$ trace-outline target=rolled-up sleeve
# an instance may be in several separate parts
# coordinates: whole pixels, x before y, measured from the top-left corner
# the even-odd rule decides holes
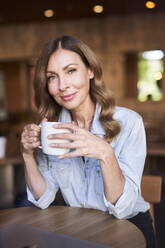
[[[103,196],[105,204],[109,211],[109,213],[113,215],[118,218],[128,218],[136,213],[132,212],[135,211],[135,206],[138,197],[141,193],[140,187],[142,174],[143,172],[146,155],[146,138],[145,131],[142,119],[138,114],[136,118],[128,122],[128,127],[124,127],[124,131],[126,134],[123,139],[119,140],[119,142],[121,141],[122,146],[120,152],[117,156],[118,162],[121,170],[125,178],[125,182],[124,189],[122,194],[115,204],[110,203],[106,198],[105,195]]]
[[[59,188],[59,186],[58,184],[52,176],[49,169],[47,156],[44,154],[38,149],[38,150],[36,153],[36,161],[38,165],[40,171],[45,180],[46,184],[46,189],[42,196],[37,200],[36,201],[28,187],[27,185],[27,194],[28,200],[32,202],[33,204],[42,209],[44,209],[48,207],[54,200],[57,192]]]

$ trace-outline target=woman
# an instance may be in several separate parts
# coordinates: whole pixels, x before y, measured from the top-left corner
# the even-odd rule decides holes
[[[103,83],[101,67],[93,52],[82,42],[73,37],[68,36],[64,36],[56,39],[53,39],[45,46],[37,64],[34,83],[35,95],[35,100],[41,121],[57,121],[60,123],[55,128],[66,128],[72,131],[70,133],[62,134],[54,134],[49,137],[52,141],[57,138],[71,140],[71,142],[63,144],[52,143],[52,147],[69,148],[70,152],[59,157],[43,154],[39,146],[40,127],[35,124],[25,126],[22,135],[22,152],[25,163],[25,174],[27,185],[28,199],[37,206],[41,208],[45,208],[49,206],[54,199],[59,188],[60,188],[65,201],[67,205],[81,207],[97,209],[108,212],[118,218],[125,218],[135,223],[142,231],[146,238],[148,247],[154,247],[154,238],[152,226],[152,222],[148,213],[149,205],[141,196],[140,184],[143,171],[146,153],[146,147],[145,134],[142,119],[138,114],[125,108],[115,107],[114,100],[111,94]]]

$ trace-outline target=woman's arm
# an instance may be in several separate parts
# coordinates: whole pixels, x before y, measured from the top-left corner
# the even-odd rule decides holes
[[[113,203],[109,198],[109,194],[106,186],[106,182],[104,176],[108,178],[108,177],[104,171],[105,166],[104,165],[106,158],[101,163],[103,173],[103,177],[105,190],[105,198],[106,196],[105,203],[108,208],[109,208],[109,212],[113,214],[118,218],[126,218],[132,215],[134,211],[137,211],[135,205],[137,201],[138,197],[140,197],[141,193],[140,187],[142,174],[143,172],[146,155],[146,140],[144,127],[143,122],[141,117],[136,118],[136,115],[133,120],[129,120],[129,125],[125,124],[125,128],[122,134],[118,140],[116,145],[117,147],[115,151],[117,158],[118,164],[122,171],[122,173],[125,179],[125,183],[124,185],[123,192],[116,202]],[[143,210],[149,207],[143,204]]]
[[[45,181],[38,168],[36,161],[34,157],[34,151],[40,144],[39,138],[40,132],[40,127],[34,124],[30,124],[30,125],[25,126],[23,131],[22,134],[21,140],[22,148],[22,154],[24,161],[25,179],[28,186],[32,194],[36,200],[38,200],[44,192],[46,189],[46,185]]]
[[[42,196],[46,189],[46,185],[45,180],[39,170],[37,164],[35,160],[34,155],[23,153],[24,164],[25,178],[26,182],[28,187],[35,199],[36,200],[37,200]]]
[[[109,144],[105,145],[101,154],[100,164],[102,172],[103,181],[104,185],[104,191],[106,199],[113,204],[115,204],[123,192],[124,187],[125,183],[125,179],[120,168],[116,157],[113,149]]]
[[[43,209],[47,208],[55,198],[57,192],[59,188],[58,184],[52,176],[50,171],[49,169],[48,162],[47,158],[45,154],[43,154],[41,149],[36,149],[40,144],[39,138],[40,132],[40,127],[34,124],[33,124],[26,126],[23,131],[21,140],[22,146],[22,154],[24,159],[25,175],[26,182],[28,187],[27,188],[27,192],[28,200],[32,202],[35,205]]]

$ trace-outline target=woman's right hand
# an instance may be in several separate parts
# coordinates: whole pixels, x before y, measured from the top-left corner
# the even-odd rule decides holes
[[[39,138],[41,130],[41,129],[38,125],[34,124],[29,124],[25,126],[21,135],[21,141],[22,149],[22,153],[31,154],[33,154],[34,150],[39,146],[40,146],[40,142]]]

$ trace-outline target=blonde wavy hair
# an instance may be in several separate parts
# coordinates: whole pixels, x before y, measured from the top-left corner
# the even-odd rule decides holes
[[[93,52],[88,46],[78,39],[71,36],[64,36],[50,40],[47,44],[46,44],[37,62],[35,73],[34,84],[34,93],[35,103],[37,107],[40,120],[47,116],[49,121],[58,121],[59,116],[62,107],[52,98],[48,91],[47,85],[46,72],[47,67],[49,59],[52,53],[54,53],[57,49],[61,48],[72,51],[78,54],[86,67],[91,69],[94,74],[94,78],[90,80],[90,94],[91,98],[94,103],[98,102],[102,107],[99,119],[106,133],[105,140],[108,142],[112,140],[120,131],[120,125],[117,121],[113,119],[113,115],[115,106],[115,102],[112,93],[106,86],[103,81],[103,74],[102,69],[100,63]]]

